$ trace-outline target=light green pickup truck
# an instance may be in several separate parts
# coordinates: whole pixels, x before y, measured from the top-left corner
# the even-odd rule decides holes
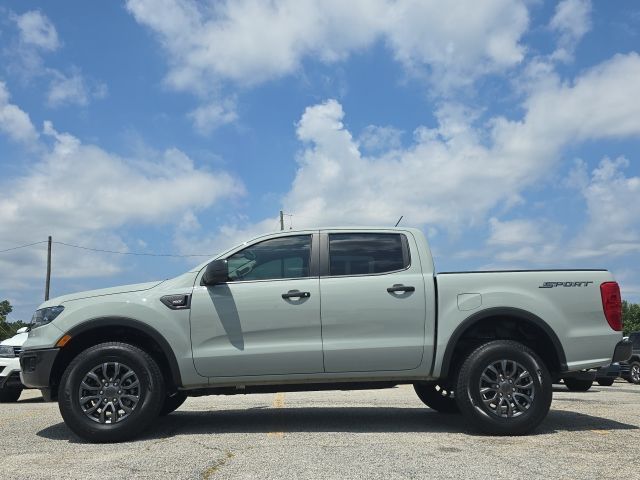
[[[553,379],[629,358],[630,345],[622,340],[620,291],[611,274],[604,270],[563,270],[435,273],[431,252],[422,231],[409,228],[331,228],[274,233],[250,240],[173,279],[67,295],[45,302],[36,312],[20,360],[24,385],[41,389],[46,398],[58,401],[65,423],[83,439],[100,442],[121,441],[137,435],[163,415],[175,411],[188,396],[310,390],[387,388],[400,384],[413,384],[421,401],[438,412],[461,412],[477,430],[490,434],[515,435],[528,433],[544,419],[551,405]]]

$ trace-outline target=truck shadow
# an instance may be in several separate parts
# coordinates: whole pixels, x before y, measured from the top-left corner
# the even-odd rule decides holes
[[[144,440],[159,439],[179,435],[204,434],[258,433],[285,432],[283,434],[301,432],[393,433],[410,432],[437,433],[463,433],[478,436],[467,427],[469,423],[460,415],[445,415],[426,408],[355,407],[335,408],[279,408],[260,407],[244,410],[198,411],[180,410],[162,418],[139,439]],[[634,430],[640,427],[600,417],[564,410],[551,410],[546,420],[532,435],[541,435],[567,431],[612,430]],[[44,438],[82,443],[62,422],[39,431],[37,435]]]

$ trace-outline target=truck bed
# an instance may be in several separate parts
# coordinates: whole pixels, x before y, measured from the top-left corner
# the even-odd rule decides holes
[[[436,349],[442,351],[460,326],[472,316],[495,308],[495,313],[507,315],[509,310],[527,312],[546,324],[561,344],[566,358],[566,371],[573,371],[599,366],[609,361],[613,349],[621,337],[620,332],[615,331],[609,326],[603,311],[600,287],[601,283],[613,281],[612,273],[602,269],[583,269],[579,270],[522,270],[455,272],[444,272],[436,275],[438,312]],[[442,355],[438,355],[433,371],[438,373],[442,363]]]

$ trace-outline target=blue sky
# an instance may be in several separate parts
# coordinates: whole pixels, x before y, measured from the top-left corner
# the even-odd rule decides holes
[[[635,1],[595,2],[572,0],[557,2],[504,0],[462,1],[444,11],[439,1],[421,0],[181,2],[134,0],[126,2],[5,2],[0,8],[0,250],[55,237],[54,241],[119,252],[208,254],[278,227],[278,210],[287,212],[287,227],[345,224],[392,225],[403,214],[403,224],[423,228],[433,246],[438,270],[489,268],[610,268],[616,275],[627,299],[640,299],[640,169],[637,156],[640,138],[640,6]],[[54,243],[52,294],[176,276],[203,258],[125,256],[77,249]],[[27,319],[43,298],[46,245],[41,244],[0,254],[0,295],[16,306],[12,319]]]

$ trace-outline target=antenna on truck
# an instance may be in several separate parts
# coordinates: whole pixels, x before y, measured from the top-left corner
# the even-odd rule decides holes
[[[400,223],[403,218],[403,214],[398,220],[395,225],[396,228]]]

